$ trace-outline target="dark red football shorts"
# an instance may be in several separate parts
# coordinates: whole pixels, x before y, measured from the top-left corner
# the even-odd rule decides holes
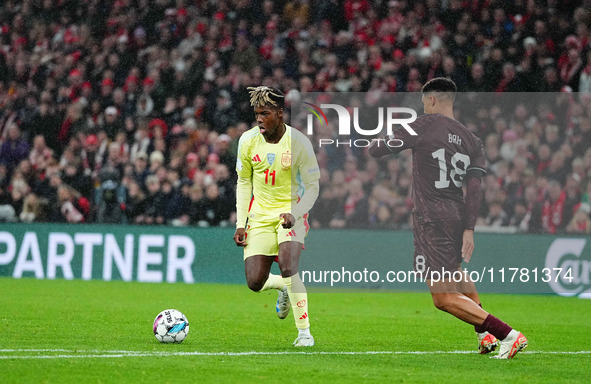
[[[461,253],[463,238],[463,222],[460,220],[449,220],[445,221],[420,223],[417,221],[414,222],[414,244],[415,248],[413,265],[415,271],[423,274],[423,278],[429,279],[429,271],[436,271],[440,273],[444,271],[449,271],[452,273],[460,267],[462,259]]]

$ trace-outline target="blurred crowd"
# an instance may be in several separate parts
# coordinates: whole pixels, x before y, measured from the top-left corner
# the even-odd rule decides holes
[[[590,46],[591,0],[419,0],[413,1],[321,0],[315,1],[225,0],[3,0],[0,9],[0,221],[77,223],[82,222],[216,226],[233,225],[235,218],[235,161],[238,137],[254,123],[246,87],[260,84],[280,88],[288,97],[307,92],[362,92],[373,95],[390,92],[417,92],[427,80],[439,76],[452,77],[462,92],[510,93],[515,92],[553,92],[564,97],[557,101],[561,113],[523,103],[505,107],[489,103],[459,111],[461,120],[483,140],[490,169],[483,182],[484,202],[478,224],[491,227],[513,227],[525,232],[590,233],[591,151],[591,51]],[[322,172],[321,195],[311,215],[313,227],[342,228],[408,228],[410,224],[410,154],[375,161],[364,151],[344,148],[335,153],[317,147]]]
[[[591,99],[573,92],[549,93],[488,93],[466,92],[457,96],[455,114],[470,130],[483,139],[484,149],[487,162],[487,174],[482,180],[483,197],[477,226],[501,232],[564,233],[589,233],[591,205]],[[362,136],[352,136],[351,142],[357,141],[360,148],[356,148],[341,138],[340,145],[319,145],[317,152],[322,171],[320,198],[310,216],[314,227],[350,228],[407,229],[411,227],[411,151],[403,151],[399,155],[376,159],[369,157]],[[363,110],[375,111],[375,105],[392,105],[383,94],[368,92],[363,100],[353,101],[350,105],[364,105]],[[456,164],[447,177],[453,177],[454,172],[461,173],[465,166]],[[370,128],[376,127],[368,115],[359,117]],[[326,134],[320,129],[314,132],[317,141],[325,140]],[[334,132],[331,121],[339,121],[329,116],[327,132]],[[413,106],[412,99],[395,105]],[[419,99],[415,98],[414,110],[420,110]]]

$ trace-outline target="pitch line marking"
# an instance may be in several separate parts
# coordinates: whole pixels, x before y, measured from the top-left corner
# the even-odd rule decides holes
[[[308,351],[310,352],[296,351],[264,352],[257,351],[235,352],[200,352],[196,351],[190,352],[143,351],[101,350],[78,350],[56,349],[0,349],[0,360],[11,359],[69,359],[92,358],[109,358],[142,357],[181,356],[229,356],[290,355],[426,355],[449,354],[476,354],[476,351],[459,350],[453,351],[331,351]],[[524,351],[519,354],[540,354],[573,355],[591,354],[591,351]],[[62,352],[62,354],[39,354],[15,355],[12,353],[36,353],[39,352]]]

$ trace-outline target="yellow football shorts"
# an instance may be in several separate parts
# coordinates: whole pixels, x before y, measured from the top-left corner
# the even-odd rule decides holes
[[[286,229],[280,224],[284,221],[279,219],[272,221],[257,222],[249,220],[246,230],[246,240],[247,244],[244,248],[244,259],[254,255],[277,256],[279,251],[279,244],[288,241],[295,241],[304,244],[304,240],[309,230],[308,217],[307,212],[302,219],[297,220],[295,225],[291,229]]]

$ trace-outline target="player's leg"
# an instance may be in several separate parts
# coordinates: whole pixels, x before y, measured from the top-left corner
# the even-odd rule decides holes
[[[482,324],[489,314],[484,310],[469,297],[463,293],[458,291],[457,284],[453,281],[448,280],[442,281],[433,281],[429,279],[427,283],[431,293],[434,305],[441,310],[447,312],[464,321],[473,325]]]
[[[273,262],[273,257],[261,255],[255,255],[245,258],[245,274],[248,287],[253,291],[258,292],[274,288],[279,290],[283,286],[282,281],[280,276],[270,274],[271,267]]]
[[[458,292],[454,292],[455,283],[451,281],[434,282],[426,281],[431,291],[434,303],[437,308],[441,310],[449,313],[462,320],[480,328],[494,336],[500,341],[500,349],[497,358],[506,359],[512,358],[520,351],[526,348],[528,343],[526,338],[522,333],[515,330],[501,320],[488,313],[466,296]],[[492,338],[486,339],[486,334],[481,341],[495,342]],[[483,354],[482,350],[479,346],[479,351]]]
[[[466,275],[463,280],[457,283],[458,291],[462,293],[473,301],[478,305],[481,306],[481,302],[475,285],[473,281]],[[462,272],[460,268],[461,273]]]
[[[306,290],[298,272],[298,266],[303,244],[295,241],[287,241],[279,244],[279,253],[278,260],[283,279],[286,285],[291,304],[296,326],[298,329],[298,336],[294,343],[296,347],[305,346],[314,346],[314,338],[310,333],[310,329],[308,309],[308,299]]]
[[[286,287],[280,275],[274,275],[270,273],[271,268],[274,258],[278,253],[277,239],[274,224],[252,222],[247,228],[246,234],[247,244],[244,248],[245,272],[247,283],[250,289],[256,292],[272,289],[282,289]]]
[[[463,225],[461,220],[451,220],[434,223],[418,223],[414,228],[415,240],[415,269],[419,271],[426,271],[424,275],[431,293],[434,305],[439,309],[455,316],[464,321],[474,325],[482,324],[488,314],[479,305],[479,300],[474,284],[467,283],[467,277],[461,270],[461,252],[463,233]],[[453,280],[463,280],[463,283],[457,283]],[[458,279],[458,273],[464,278]]]
[[[444,273],[460,273],[461,253],[461,242],[463,230],[462,222],[457,221],[448,221],[437,223],[424,223],[415,227],[419,227],[415,232],[415,246],[420,245],[419,249],[422,254],[423,267],[428,271],[427,284],[431,292],[434,305],[439,309],[449,313],[462,320],[490,333],[501,341],[500,357],[505,358],[511,358],[518,352],[527,346],[527,341],[522,334],[514,330],[502,321],[486,312],[474,299],[476,295],[476,289],[470,287],[468,282],[463,285],[459,285],[452,280],[451,275],[445,277]],[[468,291],[472,298],[466,294],[461,291]],[[415,254],[415,269],[417,264],[417,258]],[[442,279],[429,279],[436,276]],[[433,272],[440,274],[433,276]]]
[[[482,325],[474,325],[474,329],[477,335],[478,352],[481,354],[485,354],[493,352],[498,346],[498,341],[496,337],[488,332]],[[464,275],[463,281],[459,282],[458,285],[459,291],[468,297],[482,308],[481,302],[474,283],[468,276]]]
[[[527,347],[527,340],[523,334],[513,329],[508,325],[499,319],[488,313],[483,322],[479,324],[474,324],[475,331],[477,332],[479,353],[484,354],[494,351],[500,344],[499,354],[496,358],[506,359],[513,358],[515,354]],[[471,299],[478,303],[479,301],[474,284],[467,276],[464,276],[464,281],[459,285],[462,292],[467,291],[471,292],[476,296]],[[481,303],[478,307],[482,308]]]

